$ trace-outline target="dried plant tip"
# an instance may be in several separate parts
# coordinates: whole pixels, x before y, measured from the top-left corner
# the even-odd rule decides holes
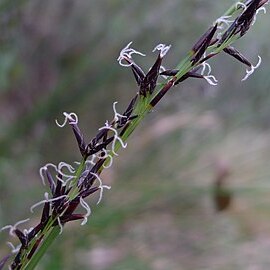
[[[160,51],[160,57],[163,58],[167,53],[170,49],[171,47],[171,45],[162,44],[158,44],[153,50],[153,52],[158,51]]]
[[[249,76],[253,74],[256,69],[261,65],[262,60],[260,56],[258,56],[258,60],[259,59],[257,64],[254,66],[252,64],[250,70],[246,69],[246,74],[244,78],[241,80],[243,81],[247,80]]]
[[[130,49],[130,45],[133,43],[131,41],[127,46],[122,49],[117,60],[120,65],[126,67],[127,65],[127,67],[132,65],[132,54],[137,54],[143,56],[145,56],[146,55],[142,53],[131,48]],[[128,63],[123,63],[123,61],[125,61]]]
[[[73,112],[71,113],[64,112],[63,114],[65,117],[64,122],[61,124],[60,125],[57,119],[55,121],[57,125],[57,126],[62,128],[63,127],[67,124],[67,121],[70,125],[74,125],[78,124],[78,116],[74,113]]]

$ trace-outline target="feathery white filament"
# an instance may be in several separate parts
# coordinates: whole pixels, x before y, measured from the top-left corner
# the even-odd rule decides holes
[[[40,168],[39,171],[40,176],[43,184],[44,186],[46,185],[45,182],[44,172],[48,170],[48,167],[53,167],[57,172],[57,166],[55,164],[51,163],[47,163],[47,164]]]
[[[0,231],[2,231],[8,229],[9,229],[9,235],[13,236],[14,237],[16,236],[14,232],[20,224],[22,224],[27,222],[31,219],[28,218],[28,219],[21,220],[17,222],[13,225],[7,225],[3,227],[2,227]]]
[[[17,253],[20,249],[21,248],[21,244],[19,244],[19,245],[15,247],[13,244],[14,243],[8,242],[6,242],[7,244],[11,249],[12,254],[13,254]]]
[[[89,217],[91,213],[91,209],[89,205],[84,201],[82,197],[80,197],[80,204],[86,211],[86,215],[85,213],[84,218],[82,222],[81,223],[82,226],[86,224],[88,220],[88,216]]]
[[[104,147],[98,156],[97,154],[96,157],[98,157],[100,159],[105,159],[109,158],[109,161],[108,165],[103,165],[104,168],[107,168],[111,167],[112,163],[113,163],[113,159],[112,155],[108,154],[108,149],[107,151]]]
[[[243,12],[244,11],[247,9],[247,5],[245,3],[238,1],[240,2],[238,2],[235,4],[236,8],[240,8],[238,7],[243,8]]]
[[[111,186],[105,185],[104,186],[100,177],[98,177],[100,176],[94,173],[91,173],[92,175],[96,177],[96,178],[99,182],[99,187],[98,187],[100,190],[100,195],[97,203],[98,205],[101,201],[103,196],[103,192],[104,188],[110,190],[111,188]]]
[[[258,58],[259,59],[257,64],[254,66],[252,65],[249,71],[249,69],[246,69],[246,74],[244,78],[241,80],[243,81],[247,80],[249,76],[253,74],[256,69],[261,65],[262,59],[259,55]]]
[[[126,47],[125,47],[121,50],[118,58],[117,59],[118,63],[122,66],[127,67],[132,65],[132,63],[123,63],[123,61],[128,59],[129,60],[133,59],[131,58],[132,54],[138,54],[142,56],[144,56],[146,55],[142,53],[131,48],[130,49],[130,45],[133,43],[131,42],[129,43],[128,43]]]
[[[203,77],[210,85],[216,86],[218,82],[218,80],[212,75],[208,75]]]
[[[99,128],[99,130],[111,130],[114,134],[114,138],[112,144],[112,150],[113,154],[117,156],[118,155],[115,151],[115,145],[117,141],[120,143],[123,148],[126,148],[127,147],[127,143],[124,143],[122,139],[120,138],[116,129],[109,125],[108,120],[103,127]]]
[[[224,25],[229,26],[231,22],[232,24],[233,20],[229,20],[229,18],[233,17],[229,15],[230,16],[222,16],[216,20],[214,24],[218,24],[218,29],[222,29],[225,27],[221,25],[223,25],[226,24]]]
[[[119,121],[119,119],[123,118],[127,118],[127,116],[122,115],[117,112],[116,109],[116,104],[119,102],[114,102],[113,105],[114,119],[115,122]]]
[[[257,10],[253,19],[252,24],[253,26],[256,22],[257,16],[259,13],[260,12],[262,11],[265,15],[267,12],[266,8],[262,6],[263,7],[261,7]]]
[[[46,199],[40,201],[35,204],[31,206],[30,210],[33,214],[33,209],[40,205],[41,205],[48,202],[53,202],[67,197],[67,195],[61,195],[61,196],[50,199],[49,200],[49,195],[46,191],[44,194],[44,198]]]
[[[207,68],[207,71],[208,69],[207,75],[211,75],[210,74],[212,70],[211,65],[206,62],[204,62],[200,65],[202,65],[201,75],[204,75]]]
[[[60,228],[59,236],[60,235],[61,235],[63,231],[63,226],[61,222],[60,217],[57,217],[57,221]]]
[[[171,45],[162,44],[158,44],[153,50],[153,52],[158,51],[160,51],[160,57],[163,58],[167,53],[171,47]]]
[[[65,117],[64,122],[61,124],[60,125],[57,119],[55,121],[58,127],[62,127],[61,128],[65,126],[69,120],[69,124],[74,125],[76,125],[78,122],[78,116],[74,113],[73,112],[71,113],[63,112],[63,114]]]

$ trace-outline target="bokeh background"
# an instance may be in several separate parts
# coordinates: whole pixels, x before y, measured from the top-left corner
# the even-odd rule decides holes
[[[248,34],[235,45],[255,64],[259,53],[263,60],[261,67],[246,82],[241,82],[246,68],[229,56],[221,55],[212,61],[213,72],[219,80],[219,86],[213,87],[201,80],[188,80],[172,90],[130,138],[128,147],[115,161],[113,167],[103,173],[103,182],[112,186],[112,190],[106,191],[101,205],[91,204],[93,213],[87,225],[83,227],[78,223],[67,225],[64,232],[42,261],[38,269],[149,270],[190,270],[198,269],[219,270],[226,269],[267,270],[270,265],[270,75],[269,16],[260,15],[257,22]],[[137,90],[130,70],[120,67],[116,60],[120,50],[131,40],[135,48],[147,54],[145,58],[135,58],[147,70],[156,56],[150,52],[159,42],[173,45],[164,63],[165,67],[174,67],[211,23],[225,11],[233,1],[193,0],[150,0],[146,1],[102,0],[0,0],[0,227],[31,216],[29,226],[37,223],[40,213],[30,214],[29,207],[42,198],[46,188],[42,186],[38,172],[39,168],[48,162],[72,162],[80,158],[71,130],[67,127],[60,129],[55,125],[54,119],[62,119],[62,111],[74,111],[79,115],[81,127],[86,137],[90,139],[104,122],[112,117],[112,103],[117,100],[119,112],[123,109]],[[0,236],[0,255],[4,256],[9,251],[5,243],[9,239],[5,231]],[[224,207],[223,211],[217,211],[217,206]],[[226,204],[227,195],[231,204]],[[218,182],[220,193],[216,192]]]

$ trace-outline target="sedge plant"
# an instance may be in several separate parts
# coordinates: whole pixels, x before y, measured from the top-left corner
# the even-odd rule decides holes
[[[7,242],[12,252],[0,261],[0,270],[6,266],[14,270],[31,270],[35,268],[52,243],[56,240],[60,241],[59,237],[62,233],[66,223],[80,220],[81,225],[85,225],[91,213],[91,209],[86,199],[94,193],[99,193],[98,205],[101,200],[105,190],[109,190],[111,187],[102,183],[102,172],[113,165],[113,160],[117,156],[119,148],[126,148],[128,138],[149,113],[153,110],[169,90],[189,78],[196,78],[204,80],[211,85],[215,86],[218,82],[213,74],[210,66],[207,61],[221,53],[225,53],[231,56],[246,66],[246,73],[241,80],[245,80],[261,65],[261,57],[258,55],[258,63],[252,64],[242,53],[232,46],[237,40],[244,36],[256,21],[259,12],[267,13],[265,6],[269,0],[246,0],[236,2],[220,17],[208,29],[198,40],[180,63],[174,69],[167,69],[161,65],[164,58],[170,49],[171,45],[159,44],[152,51],[157,54],[157,58],[148,72],[144,72],[143,68],[136,64],[132,57],[132,54],[145,55],[131,47],[132,42],[128,43],[121,51],[117,60],[121,66],[130,68],[135,78],[138,88],[137,93],[131,100],[123,113],[117,112],[117,102],[113,102],[113,118],[105,123],[98,131],[95,137],[88,141],[83,135],[79,127],[77,115],[73,112],[63,112],[64,118],[63,122],[55,121],[59,127],[70,126],[74,134],[81,156],[81,160],[73,165],[63,162],[56,164],[49,163],[40,168],[40,175],[43,183],[48,189],[44,195],[44,199],[34,204],[31,208],[31,213],[38,205],[43,207],[39,223],[31,228],[24,229],[18,228],[27,223],[29,219],[22,220],[13,225],[4,226],[1,231],[9,231],[10,237],[17,237],[21,244],[15,247],[11,242]],[[84,213],[77,209],[84,209]]]

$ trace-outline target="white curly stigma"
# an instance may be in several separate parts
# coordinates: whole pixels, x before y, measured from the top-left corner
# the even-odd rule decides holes
[[[113,103],[113,107],[114,117],[114,122],[116,122],[120,120],[122,118],[127,118],[127,116],[122,115],[117,112],[116,109],[116,105],[118,102],[117,101]]]
[[[224,25],[229,26],[233,21],[234,20],[229,20],[229,18],[233,17],[230,15],[228,16],[227,14],[226,16],[222,16],[215,21],[214,25],[217,24],[218,24],[218,28],[217,26],[218,29],[223,29],[224,27]]]
[[[7,244],[11,249],[12,254],[14,254],[18,253],[22,245],[20,244],[16,246],[14,246],[12,242],[6,242]]]
[[[59,124],[58,120],[56,119],[55,121],[57,125],[57,126],[62,128],[63,127],[67,124],[67,122],[72,125],[76,125],[78,122],[78,116],[73,112],[69,113],[65,112],[63,112],[64,117],[65,116],[64,120],[62,124]]]
[[[253,26],[256,22],[257,16],[260,12],[263,12],[265,15],[267,12],[266,8],[262,6],[263,7],[261,7],[257,10],[253,19],[252,24]]]
[[[123,148],[126,148],[127,147],[127,143],[124,143],[122,139],[120,138],[122,137],[119,137],[117,130],[110,125],[109,126],[108,120],[103,127],[99,128],[99,130],[111,130],[114,134],[114,138],[112,144],[112,150],[113,154],[117,156],[118,155],[115,151],[115,147],[117,140],[120,143]]]
[[[57,221],[60,228],[59,236],[60,235],[61,235],[63,231],[63,224],[61,222],[60,217],[57,217]]]
[[[243,81],[247,80],[249,76],[253,74],[256,69],[261,65],[262,59],[259,55],[258,58],[259,59],[257,64],[254,66],[252,65],[249,71],[249,69],[246,69],[246,74],[244,78],[241,80]]]
[[[44,194],[44,197],[45,199],[38,202],[31,206],[30,210],[33,214],[34,210],[33,212],[34,208],[35,208],[40,205],[44,204],[48,202],[53,202],[67,197],[67,195],[61,195],[61,196],[50,199],[49,200],[49,195],[46,191]]]
[[[67,183],[71,180],[75,178],[75,176],[73,175],[71,175],[75,173],[75,169],[69,164],[65,162],[60,162],[58,165],[57,171],[59,175],[56,176],[57,179],[62,182],[64,186],[68,184]],[[63,167],[64,168],[68,168],[66,169],[72,174],[67,174],[62,172]],[[66,179],[62,179],[63,176]]]
[[[45,185],[45,177],[44,175],[46,171],[47,171],[49,167],[52,167],[56,172],[57,173],[56,178],[64,184],[62,185],[65,185],[76,176],[73,175],[75,173],[75,169],[69,164],[65,162],[60,162],[57,167],[56,165],[52,163],[48,163],[42,167],[40,168],[39,172],[43,185]],[[63,168],[65,168],[72,174],[67,174],[62,171]],[[62,179],[62,177],[64,178],[66,179]]]
[[[98,174],[94,173],[91,173],[92,175],[96,177],[96,178],[99,182],[99,187],[98,187],[100,190],[100,195],[98,200],[97,203],[98,205],[101,201],[103,196],[103,192],[104,188],[110,190],[111,188],[111,186],[105,185],[103,185],[102,181]]]
[[[153,50],[153,52],[158,51],[160,51],[160,57],[163,58],[167,53],[171,47],[171,45],[162,44],[158,44]]]
[[[206,81],[211,85],[216,86],[218,84],[218,80],[216,79],[214,75],[210,75],[212,70],[210,65],[208,63],[204,62],[200,65],[202,65],[202,69],[201,74]],[[205,74],[206,71],[206,76]]]
[[[26,236],[27,235],[33,230],[33,227],[28,228],[30,229],[24,229],[23,232]]]
[[[86,224],[88,220],[88,216],[89,217],[91,213],[91,209],[89,205],[84,201],[82,197],[80,197],[80,204],[86,211],[86,215],[85,213],[84,218],[82,222],[81,223],[82,226]]]
[[[45,179],[44,174],[48,169],[48,167],[52,167],[53,168],[57,171],[57,166],[55,164],[51,163],[47,163],[47,164],[40,168],[39,171],[40,177],[44,186],[46,185],[45,183]]]
[[[204,62],[200,65],[202,66],[201,75],[204,75],[206,70],[207,70],[207,76],[211,74],[212,69],[210,65],[211,64],[206,63],[208,62]]]
[[[125,63],[122,61],[132,60],[132,54],[138,54],[142,56],[144,56],[146,55],[142,53],[133,49],[134,48],[130,48],[130,45],[133,43],[131,42],[129,43],[128,43],[126,47],[125,47],[121,50],[118,58],[117,59],[118,63],[122,66],[127,67],[132,65],[133,64],[129,62],[131,61],[128,61],[128,63]]]
[[[238,1],[235,5],[237,9],[240,8],[242,8],[244,12],[247,8],[247,5],[244,3],[239,1],[239,3]]]
[[[203,77],[210,85],[216,86],[218,84],[218,80],[214,77],[216,76],[211,75],[208,75]]]
[[[9,235],[14,237],[16,236],[14,232],[20,224],[22,224],[27,222],[31,219],[28,218],[28,219],[21,220],[17,222],[13,225],[7,225],[1,228],[0,231],[2,231],[8,229],[9,231]]]
[[[113,156],[108,153],[109,151],[104,148],[103,148],[101,152],[100,151],[99,156],[97,153],[96,157],[100,159],[105,159],[109,158],[109,162],[108,165],[103,165],[104,168],[108,168],[112,166],[113,160]]]

